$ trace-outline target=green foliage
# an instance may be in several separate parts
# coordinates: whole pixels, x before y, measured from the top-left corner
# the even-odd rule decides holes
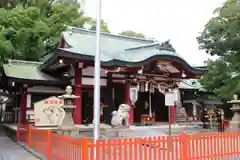
[[[16,6],[17,3],[18,5],[19,1],[20,0],[0,0],[0,8],[11,8],[15,6]]]
[[[232,54],[237,54],[240,50],[240,45],[239,47],[240,39],[239,35],[240,29],[240,5],[239,0],[228,0],[224,5],[216,10],[215,13],[217,16],[212,18],[206,25],[205,28],[200,37],[198,37],[198,40],[200,44],[200,48],[205,49],[209,54],[214,55],[224,56],[228,56]]]
[[[224,4],[215,11],[215,17],[209,20],[200,36],[197,38],[200,45],[200,48],[205,50],[211,55],[216,55],[220,57],[215,61],[210,61],[207,63],[208,73],[204,75],[200,81],[203,86],[209,91],[210,91],[222,99],[227,100],[231,99],[234,94],[240,94],[240,32],[240,0],[227,0]]]
[[[53,0],[20,0],[15,2],[10,10],[8,7],[0,8],[0,63],[3,63],[4,59],[10,58],[24,60],[31,60],[35,61],[39,59],[46,50],[47,49],[53,49],[50,47],[57,46],[60,40],[61,32],[65,30],[67,25],[83,28],[88,25],[88,29],[96,29],[96,21],[90,17],[83,17],[81,10],[80,5],[71,1],[60,2],[60,1],[57,2]],[[109,32],[107,24],[102,20],[102,31]]]
[[[210,98],[215,98],[213,99],[219,98],[223,100],[227,100],[231,99],[233,94],[238,93],[240,92],[239,78],[240,78],[238,74],[234,72],[231,68],[231,64],[230,63],[226,63],[224,60],[220,59],[213,61],[209,60],[207,63],[207,67],[205,68],[209,71],[200,79],[200,82],[208,92],[213,93],[212,97]]]
[[[119,35],[123,35],[137,38],[146,38],[146,36],[144,34],[135,32],[130,30],[126,30],[128,31],[123,31],[119,33]]]
[[[92,19],[88,20],[85,24],[87,24],[91,27],[86,27],[89,28],[91,30],[96,30],[96,24],[97,26],[96,21],[97,20]],[[110,33],[110,31],[108,27],[107,23],[102,20],[101,21],[101,31],[103,32]]]

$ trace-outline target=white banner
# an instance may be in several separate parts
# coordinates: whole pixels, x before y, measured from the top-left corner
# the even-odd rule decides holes
[[[129,91],[130,91],[130,99],[133,105],[134,104],[135,104],[138,98],[138,91],[137,87],[131,87]]]

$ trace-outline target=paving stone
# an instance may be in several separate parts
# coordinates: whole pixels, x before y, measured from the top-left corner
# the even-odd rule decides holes
[[[16,143],[14,142],[6,136],[0,131],[0,160],[39,160],[39,159],[27,151],[22,147]]]

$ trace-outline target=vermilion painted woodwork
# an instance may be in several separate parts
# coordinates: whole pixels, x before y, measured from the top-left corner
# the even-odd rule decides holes
[[[80,97],[75,100],[76,109],[75,107],[75,115],[74,113],[75,119],[75,124],[82,124],[82,68],[75,67],[75,95]]]
[[[131,102],[130,97],[130,90],[131,84],[127,82],[125,85],[125,97],[126,95],[125,99],[125,103],[131,106],[131,109],[129,115],[129,124],[132,125],[133,125],[134,119],[134,109]]]
[[[20,123],[23,124],[26,122],[26,118],[27,104],[27,87],[23,87],[23,90],[21,104],[20,109],[21,107],[20,114]]]

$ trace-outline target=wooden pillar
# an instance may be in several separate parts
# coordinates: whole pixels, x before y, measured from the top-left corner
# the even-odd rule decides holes
[[[175,106],[170,106],[170,124],[174,124],[175,122],[175,118],[176,110]]]
[[[112,80],[112,73],[107,73],[107,85],[105,89],[105,91],[103,96],[104,98],[104,102],[107,107],[103,108],[104,120],[105,123],[107,124],[111,124],[111,116],[110,116],[112,112],[114,109],[115,104],[114,103],[114,99],[112,99],[116,96],[112,94],[116,93],[114,91],[114,86]]]
[[[27,85],[24,84],[22,88],[22,95],[21,99],[20,114],[20,123],[22,124],[26,123],[26,118],[27,104]]]
[[[82,124],[82,66],[77,63],[76,67],[75,68],[75,95],[80,97],[75,100],[76,109],[75,107],[75,124]]]
[[[125,99],[125,103],[131,106],[131,109],[129,115],[129,124],[132,125],[133,125],[134,119],[134,108],[132,106],[130,98],[130,90],[131,84],[128,82],[126,82],[125,85],[125,97],[126,95]]]

